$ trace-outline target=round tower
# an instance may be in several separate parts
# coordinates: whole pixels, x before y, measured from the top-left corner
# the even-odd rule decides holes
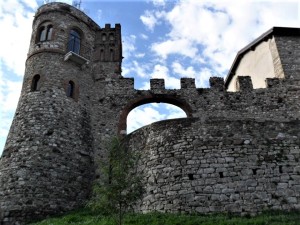
[[[90,117],[89,108],[90,104],[89,93],[93,84],[89,63],[91,59],[95,40],[96,32],[101,28],[82,12],[74,7],[61,3],[50,3],[39,8],[33,22],[33,29],[21,94],[15,115],[0,162],[0,224],[10,224],[23,223],[34,218],[42,218],[48,215],[60,213],[81,206],[89,195],[94,173],[92,151],[92,137],[90,133]]]

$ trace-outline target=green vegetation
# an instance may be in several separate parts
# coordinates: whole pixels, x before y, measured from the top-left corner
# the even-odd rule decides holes
[[[137,172],[137,167],[138,155],[127,149],[118,138],[112,138],[111,142],[108,142],[106,147],[108,151],[108,158],[99,163],[101,171],[101,179],[93,186],[93,195],[87,206],[94,211],[99,211],[103,215],[109,216],[115,218],[116,224],[121,225],[123,224],[123,218],[125,213],[133,210],[134,203],[142,197],[144,190],[141,174]]]
[[[300,212],[291,212],[287,213],[281,212],[266,212],[262,214],[254,217],[241,217],[223,214],[207,215],[193,215],[171,214],[156,213],[142,214],[125,214],[123,221],[124,225],[300,225]],[[84,210],[77,211],[58,218],[54,218],[43,221],[39,223],[35,223],[35,225],[64,225],[68,224],[81,225],[115,225],[116,222],[114,218],[107,216],[101,215],[88,209],[82,209]]]

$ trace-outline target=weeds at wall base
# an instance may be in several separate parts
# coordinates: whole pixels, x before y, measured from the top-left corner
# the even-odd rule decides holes
[[[205,225],[298,225],[300,221],[300,212],[298,211],[289,212],[277,211],[266,211],[259,215],[255,216],[246,215],[244,216],[238,216],[230,213],[224,214],[211,214],[207,215],[201,214],[176,214],[155,212],[146,214],[130,213],[126,214],[124,220],[124,225],[200,225],[198,224]],[[114,219],[108,216],[104,216],[99,213],[93,212],[88,209],[82,209],[65,215],[60,217],[47,219],[30,225],[58,225],[73,224],[104,225],[115,225]]]

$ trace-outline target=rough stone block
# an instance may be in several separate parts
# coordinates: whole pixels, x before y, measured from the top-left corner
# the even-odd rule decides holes
[[[270,88],[273,87],[274,87],[280,84],[280,79],[278,78],[266,78],[266,87]]]
[[[150,79],[150,89],[153,90],[161,89],[161,90],[165,89],[165,83],[164,79]]]
[[[181,89],[191,88],[195,88],[196,87],[195,84],[195,79],[193,78],[182,78],[180,79],[181,85]]]
[[[239,89],[238,87],[238,89],[243,92],[244,91],[252,91],[253,89],[252,81],[250,76],[238,76],[238,80],[237,78],[238,84]]]
[[[223,91],[224,89],[224,79],[221,77],[211,77],[209,80],[210,85],[211,89],[216,90]]]

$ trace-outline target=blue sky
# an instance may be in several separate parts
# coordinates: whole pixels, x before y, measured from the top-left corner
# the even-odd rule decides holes
[[[226,76],[235,56],[238,51],[264,32],[274,26],[300,27],[300,0],[264,1],[218,0],[220,1],[184,0],[169,1],[163,0],[148,0],[134,1],[120,0],[116,1],[112,0],[82,0],[81,9],[97,23],[102,27],[107,23],[122,23],[123,53],[124,58],[122,68],[124,77],[135,77],[135,89],[149,89],[149,78],[165,78],[166,89],[180,88],[180,77],[187,77],[196,78],[196,87],[208,87],[208,80],[210,76]],[[0,0],[0,25],[1,29],[0,42],[0,155],[4,146],[7,134],[17,105],[23,78],[25,62],[30,40],[32,22],[35,10],[45,2],[40,0]],[[181,110],[171,105],[150,104],[134,109],[128,116],[128,132],[155,121],[186,116]],[[71,0],[61,1],[72,4]]]

